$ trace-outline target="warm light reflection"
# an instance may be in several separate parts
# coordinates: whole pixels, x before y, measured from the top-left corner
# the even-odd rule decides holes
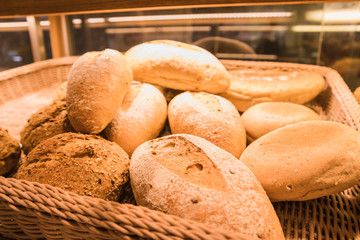
[[[294,12],[248,12],[246,13],[226,13],[204,14],[188,14],[166,15],[142,16],[117,17],[109,17],[108,20],[110,22],[124,22],[145,21],[153,21],[176,20],[183,20],[206,19],[216,19],[239,18],[269,18],[288,17],[292,17]]]
[[[0,22],[0,28],[11,28],[24,27],[28,27],[28,23],[26,22]]]
[[[288,30],[288,26],[271,26],[255,25],[251,25],[249,26],[220,26],[218,27],[219,31],[232,31],[236,32],[241,31],[255,31],[253,32],[260,31],[268,31],[275,32],[273,31],[281,32],[286,31]]]
[[[320,21],[324,20],[324,22],[339,23],[360,22],[360,11],[358,10],[338,10],[326,11],[319,10],[315,11],[310,11],[305,14],[305,19],[311,21],[322,22]]]
[[[324,25],[296,25],[291,28],[291,30],[294,32],[360,32],[360,26],[358,25],[330,25],[332,26]]]
[[[105,22],[105,18],[88,18],[87,21],[89,23],[104,23]]]
[[[106,29],[106,33],[109,34],[113,34],[134,33],[145,33],[166,32],[207,32],[211,30],[211,26],[184,26],[180,27],[152,27],[132,28],[110,28]]]

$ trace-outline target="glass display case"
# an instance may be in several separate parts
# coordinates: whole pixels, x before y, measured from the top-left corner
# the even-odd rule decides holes
[[[0,45],[1,49],[0,68],[5,69],[29,63],[37,59],[32,56],[39,52],[41,47],[46,50],[39,59],[70,55],[79,55],[89,51],[110,48],[125,51],[139,43],[156,39],[170,39],[198,45],[207,49],[222,59],[234,59],[304,63],[331,67],[338,71],[352,90],[360,85],[360,2],[353,2],[334,2],[280,3],[268,5],[246,5],[234,6],[230,4],[219,7],[194,7],[190,6],[177,8],[150,10],[132,10],[110,11],[82,14],[75,14],[71,12],[58,16],[60,20],[53,22],[54,27],[59,22],[61,37],[52,37],[59,40],[51,43],[49,27],[50,22],[47,16],[36,17],[35,25],[27,18],[0,18]],[[31,38],[32,27],[41,29],[42,34],[36,34]],[[54,56],[53,50],[63,49]],[[38,47],[34,46],[33,42],[39,42]]]

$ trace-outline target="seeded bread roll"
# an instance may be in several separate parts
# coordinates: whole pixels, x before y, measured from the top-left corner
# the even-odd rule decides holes
[[[180,42],[169,40],[155,40],[137,45],[128,50],[125,54],[126,58],[132,68],[134,80],[159,85],[168,88],[181,90],[200,91],[204,91],[212,93],[218,93],[226,91],[230,84],[230,76],[226,69],[216,57],[206,50],[197,46]]]
[[[242,119],[246,130],[247,138],[248,142],[252,142],[262,136],[274,130],[286,125],[298,122],[309,121],[322,120],[320,116],[315,112],[311,109],[302,105],[286,102],[267,102],[265,103],[260,103],[253,106],[246,110],[242,115]]]
[[[246,133],[239,113],[231,102],[219,96],[203,92],[186,92],[176,96],[169,104],[168,111],[168,117],[171,130],[173,134],[181,133],[190,134],[204,138],[209,141],[239,158],[246,146]]]
[[[128,155],[116,144],[95,135],[86,135],[78,133],[65,133],[55,136],[44,141],[37,145],[27,156],[24,162],[20,167],[16,175],[16,179],[22,179],[52,185],[81,195],[101,198],[107,200],[117,201],[129,180],[129,167],[130,161]]]
[[[21,155],[21,151],[19,143],[16,139],[9,134],[7,130],[0,128],[0,176],[3,176],[8,174],[12,172],[16,167]]]
[[[232,75],[230,88],[226,92],[220,95],[232,102],[239,111],[243,112],[250,107],[258,103],[275,101],[276,102],[289,102],[303,104],[315,98],[323,89],[325,85],[325,80],[319,73],[307,71],[295,71],[275,70],[271,70],[238,70],[230,71],[231,76]]]
[[[248,235],[250,239],[285,239],[278,219],[273,207],[257,179],[249,169],[231,154],[217,147],[204,139],[192,135],[178,134],[151,140],[139,146],[132,155],[130,167],[130,179],[136,202],[140,205],[171,214],[205,223],[211,226],[224,228],[230,231],[238,232]]]
[[[149,84],[143,84],[133,83],[128,92],[125,96],[124,100],[115,117],[104,131],[105,135],[107,139],[116,143],[120,146],[131,156],[132,152],[141,144],[158,136],[164,125],[167,118],[167,105],[164,95],[156,88]]]
[[[65,101],[56,101],[48,105],[43,107],[33,114],[31,116],[26,124],[23,128],[20,133],[22,148],[25,154],[27,154],[37,145],[44,140],[61,133],[70,132],[76,132],[70,123],[67,116],[66,103]]]
[[[101,132],[112,120],[121,104],[125,95],[129,88],[132,80],[132,74],[131,70],[122,54],[115,50],[107,49],[100,52],[90,52],[86,53],[76,60],[69,73],[68,78],[66,100],[68,111],[68,117],[73,127],[78,131],[84,133],[96,134]]]
[[[353,186],[359,182],[360,178],[360,134],[350,127],[340,123],[328,121],[306,121],[285,126],[271,132],[261,137],[249,145],[242,154],[240,160],[250,168],[250,169],[260,181],[271,201],[300,201],[312,199],[339,192]]]

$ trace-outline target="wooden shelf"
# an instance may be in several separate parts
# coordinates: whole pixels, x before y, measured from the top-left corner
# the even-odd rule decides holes
[[[253,5],[276,4],[301,4],[310,3],[333,2],[345,2],[347,1],[321,0],[310,1],[308,0],[287,1],[271,0],[197,0],[118,0],[12,0],[0,0],[0,18],[33,15],[51,15],[83,13],[90,13],[116,11],[143,10],[159,9],[178,8],[205,7],[213,7],[236,6]]]

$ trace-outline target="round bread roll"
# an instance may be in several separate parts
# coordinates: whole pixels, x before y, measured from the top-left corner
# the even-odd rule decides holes
[[[20,167],[16,175],[16,179],[22,179],[47,184],[82,195],[101,198],[107,200],[117,201],[129,179],[129,167],[130,161],[128,155],[116,144],[95,135],[86,135],[78,133],[65,133],[55,136],[44,141],[37,145],[27,156],[24,162]]]
[[[232,76],[231,81],[231,86],[226,92],[220,95],[232,102],[239,111],[243,112],[250,107],[258,103],[275,101],[278,102],[291,102],[301,104],[303,104],[315,98],[323,89],[325,85],[325,80],[319,73],[307,71],[296,71],[274,70],[235,70],[229,72]]]
[[[354,90],[353,94],[358,103],[360,104],[360,87],[358,87]]]
[[[171,130],[173,134],[183,133],[190,134],[204,138],[209,141],[239,158],[246,146],[246,132],[239,113],[231,102],[219,96],[203,92],[186,92],[176,96],[169,104],[168,111],[168,117]]]
[[[274,130],[289,124],[305,121],[311,121],[322,120],[320,116],[315,112],[311,109],[302,105],[293,103],[285,102],[266,102],[257,104],[251,107],[244,112],[241,117],[246,131],[247,137],[248,142],[251,142],[268,133]]]
[[[151,140],[139,146],[134,152],[131,158],[130,171],[131,184],[137,204],[167,213],[201,222],[211,226],[224,228],[230,231],[238,232],[248,235],[250,239],[285,239],[277,216],[272,205],[260,184],[251,171],[234,156],[202,138],[185,134],[177,134]]]
[[[41,108],[35,113],[31,115],[26,124],[23,128],[20,133],[20,140],[24,153],[27,154],[37,145],[44,140],[56,135],[67,132],[76,132],[70,123],[67,116],[66,103],[65,101],[57,101]]]
[[[300,201],[312,199],[339,192],[353,186],[359,182],[360,178],[360,134],[350,127],[340,123],[328,121],[306,121],[285,126],[266,134],[249,145],[242,154],[240,160],[247,165],[261,183],[271,201]]]
[[[67,85],[67,81],[66,81],[62,83],[61,83],[59,87],[56,90],[53,97],[53,101],[66,101],[66,93]]]
[[[121,104],[125,95],[129,88],[132,80],[132,73],[123,55],[119,51],[109,49],[99,52],[90,52],[86,53],[76,60],[71,69],[68,76],[66,101],[68,109],[68,117],[73,127],[78,131],[84,133],[96,134],[101,132],[112,120]]]
[[[7,130],[0,128],[0,176],[3,176],[8,174],[12,172],[16,167],[21,155],[21,151],[19,142],[9,134]]]
[[[144,142],[145,142],[158,136],[164,125],[167,118],[167,105],[164,95],[156,88],[149,84],[138,84],[134,83],[130,88],[129,92],[125,96],[124,100],[115,117],[104,131],[105,135],[107,139],[116,143],[121,146],[130,156],[137,147]]]
[[[218,93],[226,91],[230,84],[230,76],[226,69],[214,55],[204,49],[197,46],[170,40],[155,40],[137,45],[128,50],[125,54],[126,58],[132,69],[135,80],[143,82],[155,84],[168,88],[181,90],[200,91],[204,91],[212,93]]]

